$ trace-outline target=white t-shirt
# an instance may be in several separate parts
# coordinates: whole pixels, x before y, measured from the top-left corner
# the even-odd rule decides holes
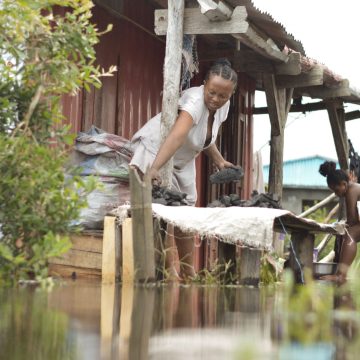
[[[179,101],[179,110],[183,110],[189,113],[193,120],[193,125],[184,143],[176,152],[173,159],[174,163],[174,174],[176,178],[178,186],[178,190],[185,192],[191,197],[193,196],[196,201],[195,174],[195,158],[200,152],[215,142],[218,134],[219,128],[226,119],[229,111],[230,101],[228,101],[220,108],[215,112],[212,130],[212,137],[210,143],[204,148],[207,131],[209,112],[204,101],[204,85],[190,88],[184,91]],[[154,159],[160,146],[160,126],[161,112],[151,119],[135,134],[131,140],[136,152],[136,145],[140,142],[145,146],[146,150],[153,154]],[[139,166],[141,170],[147,166]],[[133,164],[138,166],[140,164]]]

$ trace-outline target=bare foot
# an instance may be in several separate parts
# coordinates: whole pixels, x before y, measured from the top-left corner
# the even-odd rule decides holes
[[[346,276],[342,274],[335,274],[331,275],[325,275],[319,278],[321,280],[331,281],[336,283],[337,284],[341,285],[345,283],[346,281]]]

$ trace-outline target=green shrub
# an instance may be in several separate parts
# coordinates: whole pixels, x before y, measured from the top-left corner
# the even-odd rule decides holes
[[[69,232],[73,230],[81,208],[84,204],[82,193],[94,189],[94,182],[87,182],[86,187],[77,174],[67,178],[64,173],[68,150],[74,139],[67,126],[60,125],[64,121],[60,105],[61,96],[66,93],[75,94],[83,87],[88,90],[91,85],[99,88],[101,76],[109,76],[117,69],[111,68],[108,73],[95,66],[95,46],[99,41],[100,33],[94,24],[90,23],[92,2],[88,0],[2,0],[0,4],[0,202],[0,281],[15,280],[29,276],[43,278],[47,276],[46,267],[48,258],[59,255],[69,249],[70,243],[68,237]]]

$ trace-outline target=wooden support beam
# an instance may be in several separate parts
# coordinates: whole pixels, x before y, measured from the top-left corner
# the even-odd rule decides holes
[[[295,88],[311,86],[317,86],[323,84],[323,66],[316,66],[307,73],[302,73],[298,75],[294,76],[290,75],[281,75],[276,77],[276,83],[278,88]]]
[[[153,230],[151,183],[151,180],[146,173],[144,177],[144,181],[141,180],[136,169],[129,167],[129,174],[131,198],[131,209],[132,223],[133,245],[134,267],[135,268],[134,281],[137,282],[145,282],[155,280],[155,256]]]
[[[346,113],[345,114],[345,121],[348,121],[358,119],[360,118],[360,111],[358,110],[354,111]]]
[[[230,34],[245,33],[249,26],[248,22],[246,21],[247,15],[246,6],[237,6],[232,13],[231,19],[224,21],[212,22],[205,16],[201,12],[200,8],[188,8],[184,10],[183,34],[192,34],[196,35],[201,34]],[[155,33],[158,35],[169,35],[168,24],[170,17],[167,10],[160,9],[162,10],[155,10]],[[169,9],[170,7],[170,0],[169,2]],[[180,2],[184,2],[179,0],[178,0]],[[176,2],[175,0],[171,0]]]
[[[282,130],[282,121],[283,117],[281,113],[279,102],[279,97],[278,92],[276,86],[275,79],[274,75],[270,74],[263,74],[263,80],[266,96],[268,106],[271,125],[271,133],[276,136],[280,134]]]
[[[290,267],[294,272],[295,278],[296,283],[304,283],[305,279],[305,273],[308,272],[313,277],[313,259],[314,239],[314,235],[307,232],[293,232],[291,236],[291,248],[289,261]]]
[[[167,18],[166,25],[166,47],[164,65],[164,80],[160,131],[161,133],[161,142],[163,143],[167,137],[176,119],[178,112],[178,105],[180,82],[180,75],[182,56],[183,30],[184,20],[184,0],[168,0],[168,8],[165,12]],[[173,160],[172,157],[162,168],[160,172],[164,186],[170,187],[172,182]]]
[[[347,137],[345,123],[344,114],[344,108],[342,102],[338,100],[332,101],[327,101],[327,109],[332,130],[335,146],[339,162],[341,169],[345,170],[349,170],[349,163],[348,154],[349,154]]]
[[[333,193],[321,201],[305,211],[299,215],[297,216],[301,218],[302,218],[306,217],[314,212],[320,208],[330,203],[336,199],[338,197],[334,194],[336,193]]]
[[[319,102],[310,103],[304,104],[292,104],[290,108],[289,112],[300,112],[304,113],[307,112],[325,110],[327,109],[326,104],[323,100]],[[253,108],[253,114],[256,115],[264,114],[268,114],[268,107],[261,107],[257,108]],[[359,112],[359,118],[360,116],[360,110]],[[346,118],[346,113],[345,116]]]
[[[262,250],[245,247],[242,247],[241,252],[240,259],[237,259],[237,269],[238,281],[240,285],[249,285],[256,286],[259,284],[260,274],[261,259],[262,255]]]
[[[266,40],[249,24],[249,25],[246,31],[242,33],[233,33],[232,35],[237,39],[238,39],[252,49],[263,56],[272,60],[279,63],[285,63],[289,60],[288,55],[281,52],[279,48],[276,45],[275,47],[273,42],[270,38]]]
[[[297,96],[302,95],[309,96],[312,98],[328,99],[333,98],[337,98],[351,96],[351,90],[349,87],[349,81],[345,79],[340,82],[338,88],[328,88],[324,86],[304,87],[296,89],[295,94]]]
[[[271,125],[270,157],[269,180],[268,179],[269,187],[269,192],[278,195],[281,202],[282,195],[283,177],[283,160],[284,138],[284,130],[289,110],[291,105],[291,101],[293,94],[293,88],[287,89],[278,89],[276,84],[274,75],[264,74],[263,80],[268,106]]]

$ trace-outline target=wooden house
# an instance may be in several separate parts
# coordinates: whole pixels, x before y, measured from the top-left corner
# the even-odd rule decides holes
[[[269,192],[282,196],[284,128],[289,111],[310,111],[325,108],[328,112],[340,165],[344,169],[348,169],[348,155],[345,126],[345,120],[359,117],[359,112],[345,114],[344,102],[360,103],[360,95],[350,87],[349,81],[335,74],[325,66],[307,57],[301,44],[268,14],[262,12],[254,6],[251,0],[228,0],[224,1],[202,0],[95,0],[93,21],[103,30],[109,23],[113,24],[113,30],[102,37],[97,47],[97,59],[100,66],[116,65],[118,70],[115,76],[103,79],[103,88],[89,92],[82,91],[75,97],[66,96],[63,100],[64,114],[72,126],[74,132],[83,131],[94,125],[110,132],[129,138],[150,118],[162,110],[162,96],[166,96],[163,73],[168,24],[174,20],[170,15],[172,8],[182,11],[176,20],[181,26],[174,32],[196,35],[199,64],[199,74],[191,80],[191,85],[199,85],[209,65],[217,58],[226,57],[232,62],[239,74],[239,82],[237,90],[231,101],[231,110],[227,121],[219,134],[218,145],[225,158],[243,167],[245,176],[241,184],[228,186],[210,185],[208,177],[212,170],[206,158],[200,155],[197,161],[197,185],[199,197],[197,205],[204,206],[222,193],[237,192],[244,200],[250,196],[252,189],[252,139],[253,135],[252,114],[268,113],[271,124],[271,150],[269,176]],[[268,106],[264,108],[254,108],[255,89],[265,91]],[[300,100],[307,96],[320,99],[318,103],[305,104]],[[203,265],[206,251],[198,250],[198,266]]]

